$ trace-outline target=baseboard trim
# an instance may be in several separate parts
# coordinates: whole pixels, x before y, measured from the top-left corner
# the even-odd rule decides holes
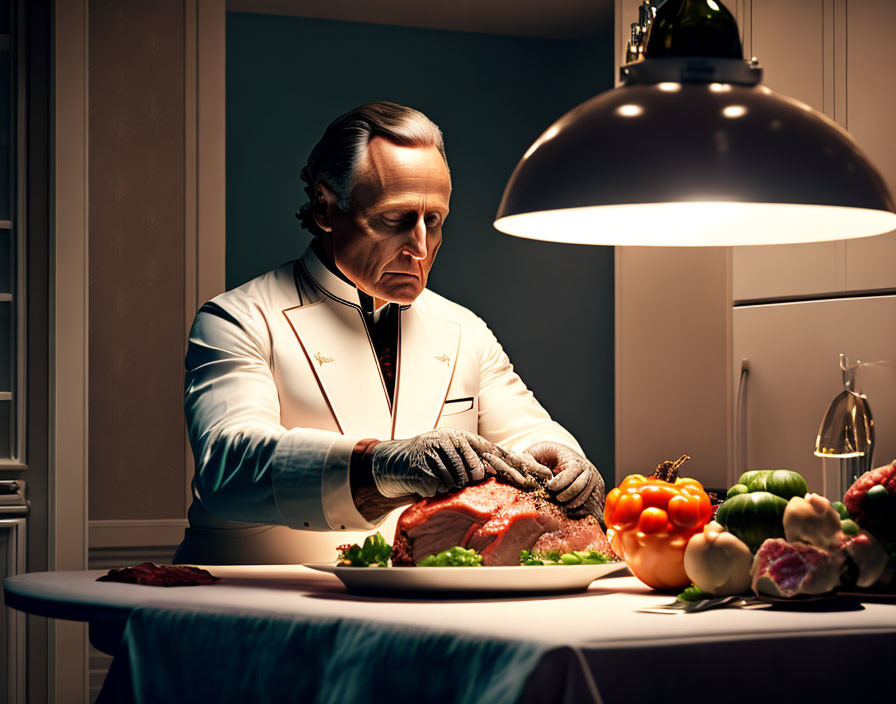
[[[152,547],[159,548],[176,547],[183,540],[184,530],[188,524],[186,519],[155,519],[151,520],[89,520],[89,550],[112,548]]]

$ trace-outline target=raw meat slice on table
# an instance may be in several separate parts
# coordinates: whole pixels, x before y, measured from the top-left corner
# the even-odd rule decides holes
[[[598,521],[590,516],[580,519],[572,519],[566,516],[562,509],[535,491],[524,491],[491,478],[486,481],[448,494],[422,500],[406,509],[399,518],[393,548],[392,559],[394,565],[414,565],[427,556],[457,546],[476,549],[483,557],[483,566],[519,565],[520,550],[533,550],[537,552],[585,550],[596,550],[612,556],[612,550]]]
[[[163,565],[146,562],[136,566],[111,569],[107,574],[100,577],[96,581],[117,582],[166,587],[202,585],[212,584],[222,580],[204,569],[192,566],[182,565]]]
[[[752,588],[755,593],[788,598],[802,594],[809,595],[817,595],[832,591],[840,585],[840,577],[845,568],[845,553],[841,550],[830,552],[802,543],[790,543],[778,538],[771,538],[764,541],[755,555],[752,570]]]

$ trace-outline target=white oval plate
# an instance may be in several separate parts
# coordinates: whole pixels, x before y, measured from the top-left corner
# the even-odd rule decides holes
[[[476,592],[501,593],[536,593],[582,591],[595,580],[613,573],[628,573],[628,567],[623,561],[603,564],[589,565],[516,566],[477,567],[361,567],[339,566],[333,563],[314,563],[305,565],[313,569],[333,574],[339,578],[350,592],[388,594],[416,593],[451,594]]]

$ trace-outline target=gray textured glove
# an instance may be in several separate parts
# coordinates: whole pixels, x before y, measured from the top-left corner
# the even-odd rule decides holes
[[[552,442],[540,442],[528,448],[525,452],[539,463],[549,468],[554,475],[546,487],[565,508],[571,517],[581,517],[589,514],[602,519],[605,496],[605,487],[603,479],[595,466],[579,453],[564,445]]]
[[[529,486],[528,476],[535,475],[543,480],[552,478],[551,472],[523,453],[511,453],[473,433],[453,428],[438,428],[408,439],[384,441],[373,447],[369,458],[372,473],[378,493],[391,498],[416,494],[427,497],[465,486],[471,482],[484,479],[486,474],[499,475],[507,482],[524,489]]]
[[[438,428],[411,438],[381,442],[372,449],[370,457],[372,474],[379,493],[387,497],[397,497],[416,494],[427,497],[467,485],[470,481],[481,480],[485,477],[486,468],[481,456],[485,453],[494,451],[495,446],[475,434],[451,428]]]
[[[487,461],[486,470],[489,474],[499,475],[504,481],[521,489],[532,489],[534,485],[543,485],[553,479],[553,473],[546,467],[541,465],[525,452],[519,453],[504,450],[498,446],[493,446],[493,450],[483,454],[483,459]]]

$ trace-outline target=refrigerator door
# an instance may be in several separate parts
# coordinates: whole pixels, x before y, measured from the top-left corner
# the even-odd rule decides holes
[[[736,447],[741,447],[734,475],[749,469],[789,468],[802,473],[812,491],[836,498],[840,461],[815,457],[813,452],[820,422],[829,403],[843,390],[838,354],[845,353],[850,360],[896,362],[896,295],[877,296],[735,307],[733,317],[733,338],[735,390],[741,378],[742,359],[749,360],[749,371],[737,399]],[[872,466],[879,466],[896,458],[896,368],[892,367],[862,367],[856,375],[857,391],[866,394],[874,420],[876,439]]]

